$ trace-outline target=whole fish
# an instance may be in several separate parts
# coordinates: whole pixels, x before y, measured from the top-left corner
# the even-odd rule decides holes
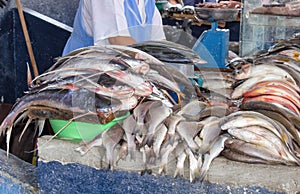
[[[288,82],[292,84],[298,91],[299,89],[299,88],[295,82],[294,80],[290,80],[283,76],[278,75],[274,74],[269,74],[262,76],[258,76],[252,77],[248,79],[234,89],[231,95],[232,100],[233,99],[237,99],[239,98],[246,92],[251,88],[257,84],[261,82],[268,81],[277,81]]]
[[[243,153],[239,153],[234,151],[230,149],[226,149],[226,147],[221,153],[221,155],[230,160],[241,162],[243,162],[253,164],[268,164],[268,161],[258,158],[247,155]]]
[[[274,87],[281,88],[288,91],[298,98],[299,100],[300,98],[299,94],[296,87],[295,89],[293,86],[294,85],[289,84],[289,82],[273,81],[267,81],[265,82],[261,82],[255,85],[256,86],[252,88],[252,89],[260,87]]]
[[[253,111],[239,111],[232,113],[229,115],[220,119],[220,123],[219,124],[223,131],[224,130],[236,127],[243,127],[251,125],[257,125],[262,126],[270,130],[271,131],[284,142],[286,146],[290,149],[292,148],[292,141],[288,131],[284,128],[284,126],[279,123],[276,122],[272,119],[260,113]],[[248,124],[240,120],[245,119],[249,121]],[[234,122],[229,122],[232,121]]]
[[[199,180],[202,181],[203,181],[206,176],[212,161],[222,152],[225,146],[224,147],[224,143],[229,137],[226,135],[222,135],[215,139],[215,140],[211,145],[208,153],[204,154],[204,159],[200,173]]]
[[[200,133],[200,137],[202,140],[202,144],[199,151],[200,154],[204,154],[208,152],[210,147],[210,146],[215,139],[219,136],[221,132],[221,128],[219,125],[219,120],[220,119],[216,118],[214,120],[204,125]]]
[[[300,127],[300,119],[295,113],[281,105],[280,104],[267,102],[261,101],[250,101],[246,102],[243,102],[245,103],[241,104],[240,108],[244,110],[267,110],[271,111],[276,112],[282,115],[286,118],[292,123],[299,129]]]
[[[136,120],[134,118],[132,114],[129,116],[120,123],[124,130],[127,142],[128,152],[129,157],[131,160],[135,160],[136,145],[135,140],[135,136],[133,132],[135,128],[136,124]]]
[[[158,128],[154,135],[153,146],[153,150],[156,156],[159,157],[160,157],[160,152],[162,144],[166,137],[168,129],[167,128],[162,122],[158,127]]]
[[[72,91],[74,90],[43,91],[37,94],[29,94],[24,96],[16,103],[11,111],[8,115],[3,121],[0,127],[0,132],[4,132],[5,129],[12,127],[15,120],[18,114],[26,110],[31,106],[36,106],[38,105],[51,107],[56,108],[62,110],[70,111],[78,113],[85,113],[89,111],[95,112],[100,115],[109,114],[119,110],[121,104],[119,100],[110,98],[109,99],[103,96],[97,95],[89,91],[82,89]],[[52,94],[56,91],[55,95]]]
[[[187,144],[189,148],[193,151],[197,151],[199,148],[199,146],[195,143],[194,138],[200,131],[201,129],[201,127],[198,122],[181,121],[177,126],[176,131],[179,135]]]
[[[254,125],[244,128],[231,128],[227,130],[229,134],[241,140],[258,145],[265,147],[275,155],[278,155],[285,159],[286,161],[295,163],[299,163],[295,157],[291,155],[291,154],[287,148],[279,138],[269,131],[259,126],[258,127]]]
[[[247,97],[243,98],[242,103],[249,101],[263,101],[275,103],[280,104],[288,109],[289,109],[293,112],[298,116],[300,116],[300,112],[296,105],[292,103],[292,102],[285,98],[280,96],[270,95],[259,95],[261,96],[251,97]]]
[[[145,122],[148,129],[148,131],[145,138],[144,139],[142,144],[144,145],[145,144],[152,145],[153,137],[157,130],[158,130],[158,126],[172,113],[172,109],[166,106],[160,101],[154,101],[156,102],[152,103],[145,117]]]
[[[277,75],[281,77],[285,77],[288,80],[295,83],[296,84],[294,81],[294,78],[287,72],[281,68],[273,65],[263,64],[259,65],[249,65],[243,66],[241,70],[237,73],[235,75],[235,79],[239,80],[246,79],[253,77],[260,76],[264,76],[270,74],[272,74]]]
[[[283,125],[284,125],[287,130],[289,131],[292,136],[292,138],[299,146],[300,144],[300,132],[299,130],[295,128],[294,124],[291,122],[285,117],[281,114],[273,111],[265,110],[256,110],[256,111],[261,113],[269,117],[270,118],[279,122]]]
[[[187,154],[185,152],[185,147],[183,142],[182,142],[178,143],[178,144],[175,149],[175,156],[177,160],[176,167],[174,174],[174,178],[179,177],[177,176],[182,176],[183,178],[184,174],[184,164],[187,157]]]
[[[300,106],[300,101],[298,97],[299,95],[296,96],[292,93],[287,90],[278,87],[274,87],[268,86],[266,87],[255,87],[244,93],[243,96],[247,98],[248,97],[254,97],[262,95],[271,95],[278,96],[284,98],[285,98],[293,103],[299,110]]]
[[[264,160],[264,163],[269,164],[283,164],[290,165],[295,164],[284,159],[281,155],[277,155],[275,154],[265,147],[261,146],[260,145],[247,142],[244,141],[239,139],[230,139],[224,142],[227,149],[228,147],[231,151],[250,156],[256,158],[260,158],[258,159]]]

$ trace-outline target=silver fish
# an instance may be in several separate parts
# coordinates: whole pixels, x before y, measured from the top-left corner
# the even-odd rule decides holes
[[[129,116],[120,123],[123,128],[125,132],[126,139],[128,144],[128,153],[131,160],[135,160],[135,154],[136,148],[135,137],[133,132],[135,128],[136,123],[135,119],[134,119],[132,114]]]
[[[176,131],[183,140],[187,143],[188,147],[194,151],[197,151],[199,148],[199,146],[195,143],[194,138],[200,131],[201,129],[201,127],[198,122],[181,121],[177,126]]]
[[[210,146],[213,141],[220,135],[221,131],[221,129],[219,125],[219,119],[217,118],[212,121],[204,125],[202,129],[200,135],[201,140],[202,138],[202,144],[199,151],[200,154],[204,154],[209,151]]]
[[[222,135],[215,139],[215,140],[211,145],[209,153],[204,154],[204,161],[202,165],[202,167],[200,173],[199,180],[202,181],[203,181],[206,176],[212,161],[223,151],[224,147],[224,143],[229,137],[226,135]]]

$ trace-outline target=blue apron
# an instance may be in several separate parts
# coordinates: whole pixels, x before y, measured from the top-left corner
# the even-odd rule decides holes
[[[88,35],[86,31],[83,23],[82,14],[82,6],[83,2],[84,1],[80,0],[79,5],[74,21],[73,27],[73,31],[66,44],[62,55],[63,56],[70,52],[79,48],[85,47],[89,46],[94,45],[94,40],[92,36]]]
[[[124,4],[125,16],[127,20],[129,32],[132,38],[133,38],[138,42],[142,42],[151,39],[152,29],[152,19],[154,14],[155,8],[155,0],[145,0],[145,5],[146,17],[145,24],[142,24],[142,18],[140,14],[136,0],[124,0]],[[81,0],[79,4],[78,10],[76,14],[73,26],[73,31],[66,44],[62,56],[63,56],[70,52],[79,48],[85,47],[89,46],[94,45],[94,40],[92,36],[88,35],[85,29],[82,18],[82,7],[83,1]]]

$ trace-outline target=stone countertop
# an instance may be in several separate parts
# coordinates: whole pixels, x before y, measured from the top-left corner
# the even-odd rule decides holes
[[[213,161],[206,178],[205,181],[214,184],[227,185],[227,187],[251,187],[253,186],[267,189],[273,192],[296,193],[300,191],[300,181],[299,176],[300,172],[300,168],[296,166],[273,165],[253,164],[249,164],[238,162],[228,160],[222,157],[218,157]],[[38,139],[39,149],[39,161],[45,162],[54,161],[58,161],[63,164],[77,163],[98,169],[107,168],[107,164],[101,162],[101,157],[104,153],[104,148],[98,147],[92,148],[86,155],[82,156],[77,152],[73,151],[80,145],[79,143],[55,139],[48,142],[49,136],[44,136]],[[137,154],[137,157],[135,161],[121,160],[115,169],[120,171],[139,172],[143,168],[142,163],[142,158],[141,154]],[[167,171],[167,175],[173,176],[175,168],[175,162],[174,157],[170,156]],[[151,170],[155,175],[158,169],[159,168],[155,168]],[[186,168],[185,174],[185,178],[188,178],[188,172]]]

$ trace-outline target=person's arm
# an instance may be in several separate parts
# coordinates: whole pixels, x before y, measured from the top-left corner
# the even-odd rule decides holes
[[[115,36],[117,37],[112,37],[108,38],[110,44],[115,45],[126,45],[135,44],[136,42],[132,37],[126,36]]]

